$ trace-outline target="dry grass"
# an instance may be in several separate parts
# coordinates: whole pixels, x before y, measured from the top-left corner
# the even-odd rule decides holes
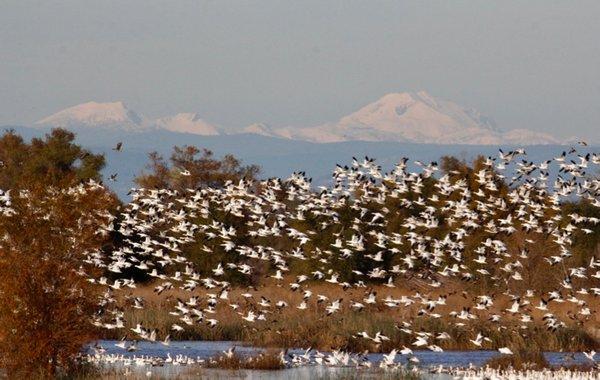
[[[235,354],[231,356],[223,355],[215,358],[211,358],[205,362],[205,367],[232,370],[280,370],[285,368],[285,364],[282,360],[280,351],[270,350],[269,351],[261,353],[255,356],[250,356],[246,357]]]
[[[395,327],[397,320],[386,315],[345,313],[338,316],[323,318],[312,315],[296,316],[279,321],[268,328],[256,331],[250,338],[249,343],[260,346],[293,347],[313,347],[323,350],[338,348],[358,352],[367,349],[372,352],[388,352],[392,349],[405,345],[410,347],[415,337],[402,332]],[[498,331],[498,326],[484,321],[469,322],[465,327],[456,326],[455,321],[443,319],[419,318],[412,326],[413,331],[427,331],[435,334],[443,332],[449,333],[454,339],[431,341],[446,350],[469,350],[477,348],[468,340],[474,338],[474,331],[479,331],[492,339],[493,343],[483,347],[488,350],[506,346],[518,349],[534,347],[546,351],[581,351],[597,347],[598,343],[582,330],[573,327],[552,333],[540,326],[533,326],[523,330],[518,325],[512,325],[510,329]],[[391,339],[378,345],[366,339],[351,337],[359,331],[367,331],[372,336],[378,331]]]
[[[316,377],[316,379],[323,380],[376,380],[418,380],[423,377],[418,373],[403,369],[387,370],[387,371],[375,369],[364,371],[358,371],[353,369],[348,371],[338,372],[326,372]]]
[[[541,351],[529,350],[520,350],[511,355],[501,355],[491,359],[486,362],[486,366],[496,369],[506,370],[510,368],[517,370],[540,370],[546,368],[550,368],[550,365]]]
[[[493,340],[493,344],[486,343],[483,349],[496,349],[507,345],[515,350],[530,348],[552,351],[579,351],[600,348],[600,342],[586,331],[600,324],[597,314],[592,315],[587,321],[571,322],[568,327],[554,333],[547,331],[541,323],[543,313],[531,306],[525,308],[535,321],[523,329],[517,319],[504,311],[512,302],[507,296],[497,294],[495,306],[489,311],[470,310],[479,317],[473,321],[464,321],[446,316],[451,311],[459,311],[465,306],[472,304],[474,300],[463,297],[463,293],[456,291],[460,285],[449,284],[441,291],[420,294],[430,298],[447,295],[447,305],[436,307],[435,312],[445,316],[439,319],[416,315],[422,304],[391,309],[383,305],[370,306],[360,313],[348,308],[349,300],[362,300],[367,289],[361,288],[344,291],[337,285],[317,283],[307,285],[314,293],[307,310],[299,310],[295,307],[302,301],[302,292],[292,292],[270,280],[254,292],[242,287],[231,289],[228,301],[220,300],[214,315],[208,314],[208,318],[217,318],[220,324],[210,329],[205,323],[186,327],[185,331],[174,334],[170,329],[173,323],[182,324],[177,316],[169,315],[177,298],[186,299],[193,295],[206,298],[206,292],[197,289],[193,294],[179,290],[158,296],[152,291],[153,285],[134,290],[133,295],[145,297],[146,305],[143,310],[128,308],[125,317],[129,325],[134,326],[138,323],[158,330],[160,337],[170,333],[173,339],[186,340],[220,340],[241,341],[258,346],[287,348],[312,347],[321,350],[340,348],[356,352],[368,349],[375,352],[385,352],[403,345],[410,346],[414,339],[411,335],[402,332],[394,326],[404,321],[413,321],[412,330],[436,333],[447,332],[454,339],[434,341],[443,349],[452,350],[477,349],[469,340],[479,331]],[[316,294],[323,294],[331,299],[344,298],[344,306],[340,312],[326,317],[325,304],[316,304]],[[373,286],[379,301],[388,296],[399,298],[403,295],[414,295],[417,289],[408,287],[391,289],[383,286]],[[240,315],[230,307],[231,303],[237,303],[244,314],[248,310],[267,310],[267,321],[248,323],[242,320]],[[389,337],[390,341],[377,345],[368,340],[353,337],[358,331],[365,331],[372,336],[378,331]],[[552,312],[564,321],[571,321],[566,313],[573,304],[551,304]],[[261,308],[257,303],[262,295],[272,301],[271,308]],[[489,316],[495,313],[502,315],[503,325],[488,322]],[[112,330],[104,334],[105,338],[121,339],[122,332]],[[290,306],[278,310],[274,304],[280,300],[287,302]],[[596,308],[598,300],[590,296],[586,300],[591,308]],[[240,295],[248,290],[255,296],[249,301]],[[539,299],[531,298],[531,305],[537,305]],[[458,322],[467,323],[464,327],[458,326]]]

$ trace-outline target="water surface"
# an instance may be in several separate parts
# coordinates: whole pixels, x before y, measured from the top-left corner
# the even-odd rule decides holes
[[[146,356],[165,358],[169,355],[173,357],[183,355],[196,359],[205,359],[221,355],[225,351],[235,346],[235,353],[244,356],[254,355],[264,350],[263,349],[245,345],[243,343],[227,341],[172,341],[168,347],[161,344],[144,341],[137,343],[137,351],[128,352],[114,345],[119,341],[111,340],[102,340],[97,343],[106,350],[106,354],[113,354],[124,355],[125,357]],[[502,355],[497,351],[484,350],[435,352],[427,350],[415,350],[414,355],[420,360],[419,367],[424,368],[443,366],[448,367],[462,367],[473,366],[480,367],[491,358]],[[551,365],[578,364],[589,363],[582,353],[545,352],[544,355]],[[374,363],[381,361],[383,354],[372,353],[368,355],[369,360]],[[398,354],[395,362],[408,364],[408,357]],[[299,349],[289,349],[287,354],[303,354],[305,350]]]

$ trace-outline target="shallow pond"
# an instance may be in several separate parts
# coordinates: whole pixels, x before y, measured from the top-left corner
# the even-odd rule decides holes
[[[119,341],[109,340],[102,340],[97,343],[106,350],[106,354],[116,354],[128,356],[148,356],[166,358],[168,353],[173,357],[177,355],[185,355],[189,357],[204,359],[220,355],[235,345],[235,352],[240,355],[253,355],[264,349],[244,345],[242,343],[227,341],[172,341],[168,347],[158,343],[143,341],[137,343],[137,350],[133,352],[128,352],[114,345]],[[438,366],[451,367],[481,366],[490,358],[502,355],[497,351],[476,350],[470,351],[454,351],[434,352],[427,350],[415,350],[414,354],[420,361],[419,366],[424,367]],[[543,354],[551,365],[572,364],[586,363],[587,358],[581,353],[570,354],[557,352],[547,352]],[[368,354],[369,361],[376,362],[381,360],[383,354]],[[305,350],[299,349],[289,349],[288,354],[303,354]],[[407,356],[398,355],[395,360],[400,363],[407,362]]]

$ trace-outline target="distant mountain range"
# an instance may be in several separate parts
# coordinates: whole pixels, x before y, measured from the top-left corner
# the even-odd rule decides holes
[[[521,129],[504,132],[498,130],[494,121],[473,109],[464,108],[452,102],[437,99],[424,92],[415,93],[395,93],[389,94],[349,115],[336,122],[308,128],[269,128],[264,125],[252,125],[245,131],[269,136],[317,142],[366,141],[393,141],[411,143],[491,145],[506,144],[555,144],[559,141],[551,135]]]
[[[437,99],[423,91],[416,93],[391,93],[347,116],[343,117],[336,122],[305,128],[290,127],[274,128],[262,123],[254,124],[234,133],[248,133],[284,139],[322,143],[353,141],[391,141],[407,143],[440,144],[496,145],[504,144],[515,145],[559,144],[559,140],[548,134],[519,129],[502,132],[492,119],[481,114],[476,110],[462,107],[453,102]],[[153,120],[144,117],[129,108],[122,102],[101,103],[89,102],[62,110],[35,123],[39,127],[88,128],[97,128],[135,132],[143,132],[161,130],[205,136],[227,135],[223,129],[204,120],[197,113],[183,113]]]
[[[469,160],[480,154],[497,157],[499,148],[506,150],[527,145],[527,160],[539,162],[556,156],[566,148],[551,136],[530,131],[518,130],[502,132],[497,129],[493,121],[474,110],[465,109],[451,102],[435,99],[423,92],[416,94],[389,94],[334,123],[301,129],[293,128],[272,128],[263,124],[255,124],[233,134],[204,120],[197,114],[187,113],[151,120],[131,110],[123,102],[105,103],[90,102],[71,107],[47,117],[31,126],[6,126],[0,129],[13,128],[25,138],[37,137],[56,127],[66,128],[76,133],[78,143],[94,151],[105,155],[107,163],[104,173],[105,177],[118,172],[117,181],[108,183],[123,199],[133,184],[133,178],[143,170],[148,161],[148,152],[156,151],[168,159],[174,145],[191,145],[212,150],[218,156],[231,153],[248,164],[259,164],[262,169],[261,177],[276,176],[286,178],[295,171],[303,171],[313,178],[313,184],[327,184],[336,163],[349,164],[353,156],[360,157],[367,155],[374,158],[387,171],[403,157],[426,162],[437,160],[444,155],[452,155]],[[123,150],[117,153],[112,149],[118,141],[123,142]],[[592,147],[578,147],[578,152],[593,151]]]

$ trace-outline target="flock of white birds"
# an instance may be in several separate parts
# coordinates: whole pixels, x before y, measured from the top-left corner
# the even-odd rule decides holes
[[[276,178],[253,182],[244,180],[217,188],[188,189],[180,192],[167,189],[131,189],[131,199],[98,233],[115,235],[122,243],[112,250],[89,252],[85,264],[105,269],[105,277],[88,279],[102,288],[101,312],[93,322],[96,326],[122,332],[123,340],[116,344],[125,351],[136,351],[136,341],[145,340],[168,346],[171,338],[196,325],[219,326],[223,321],[220,314],[233,315],[248,326],[267,326],[284,309],[316,310],[328,319],[341,312],[371,313],[415,310],[410,318],[398,319],[397,329],[411,337],[412,345],[399,347],[384,355],[378,366],[395,367],[401,354],[418,363],[413,350],[443,351],[441,342],[457,338],[448,333],[413,329],[414,318],[446,318],[467,333],[473,349],[497,348],[504,356],[513,354],[511,347],[498,347],[488,336],[471,328],[473,321],[487,320],[510,334],[538,323],[554,333],[572,324],[598,328],[596,311],[600,294],[600,258],[592,256],[584,265],[574,263],[571,247],[575,233],[583,237],[598,230],[599,219],[574,213],[564,215],[561,206],[564,202],[585,199],[592,208],[600,208],[600,181],[595,175],[600,164],[600,154],[579,154],[575,148],[545,162],[529,162],[525,150],[500,151],[497,157],[488,157],[467,179],[461,171],[442,173],[437,163],[416,163],[420,170],[408,171],[408,159],[401,160],[390,172],[384,173],[371,158],[355,159],[349,167],[336,166],[330,186],[314,188],[302,172],[284,180]],[[163,297],[173,304],[168,314],[176,319],[169,331],[125,320],[126,308],[143,309],[147,302],[136,293],[134,277],[143,272],[153,283],[155,297]],[[369,361],[340,350],[326,354],[310,349],[304,354],[282,357],[290,365],[317,364],[371,366]],[[552,289],[544,293],[528,288],[529,255],[538,254],[543,245],[541,268],[562,276]],[[227,278],[255,281],[257,276],[298,296],[297,305],[283,299],[269,299],[258,287],[233,284]],[[449,311],[447,285],[453,283],[471,284],[462,294],[465,305]],[[355,331],[354,338],[380,344],[391,339],[378,331]],[[193,262],[201,255],[218,255],[222,260],[210,268],[198,268]],[[340,289],[341,298],[319,293],[314,287],[324,283]],[[483,282],[496,284],[500,292],[477,292]],[[418,292],[400,295],[413,281],[421,286]],[[310,263],[312,270],[298,274],[296,263]],[[595,363],[595,352],[584,352],[590,363]],[[191,173],[184,168],[179,175],[187,176]],[[508,301],[509,307],[497,308]]]

